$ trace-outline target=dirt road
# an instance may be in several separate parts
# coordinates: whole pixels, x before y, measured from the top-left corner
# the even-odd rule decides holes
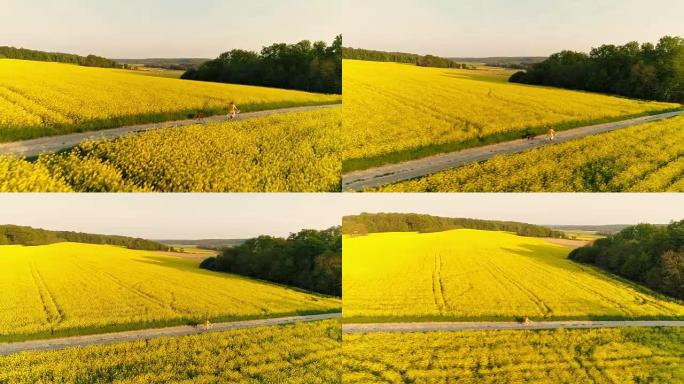
[[[517,322],[456,322],[390,323],[348,324],[343,324],[342,329],[343,333],[352,334],[386,332],[415,332],[448,331],[487,330],[529,330],[552,329],[612,328],[621,327],[684,327],[684,321],[546,321],[544,322],[531,322],[526,324]]]
[[[589,126],[558,132],[553,142],[548,142],[543,134],[531,140],[522,139],[479,147],[471,148],[455,152],[440,154],[420,159],[394,164],[390,164],[365,170],[351,172],[343,175],[343,191],[361,191],[367,188],[377,187],[423,176],[477,162],[481,162],[497,155],[515,154],[532,149],[578,139],[587,136],[599,134],[649,122],[661,120],[684,114],[684,110],[682,110],[603,124]]]
[[[50,153],[74,147],[84,140],[111,139],[129,134],[164,128],[173,128],[197,124],[204,124],[231,120],[227,115],[218,115],[199,119],[192,119],[128,126],[104,130],[74,133],[64,135],[45,137],[29,140],[6,143],[0,143],[0,155],[6,155],[11,154],[26,157],[33,157],[43,153]],[[330,104],[332,105],[310,106],[277,109],[239,114],[233,121],[237,121],[283,113],[300,112],[339,107],[341,104]]]
[[[7,355],[27,351],[42,351],[55,350],[72,347],[135,341],[167,336],[178,336],[212,332],[218,332],[239,329],[280,325],[301,322],[309,322],[342,317],[340,312],[329,314],[296,316],[266,319],[241,321],[211,324],[208,330],[204,325],[194,326],[182,326],[140,330],[103,334],[79,336],[63,338],[10,343],[0,343],[0,355]]]

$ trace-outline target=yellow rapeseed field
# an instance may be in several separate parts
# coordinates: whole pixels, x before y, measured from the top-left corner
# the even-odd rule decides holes
[[[684,318],[684,305],[661,299],[591,268],[568,260],[569,249],[538,238],[523,237],[503,232],[460,229],[451,231],[424,234],[412,233],[383,233],[343,238],[343,277],[344,317],[349,321],[423,321],[439,319],[464,320],[488,319],[497,320],[511,320],[526,317],[533,319],[596,318]]]
[[[341,161],[341,112],[339,107],[323,110],[280,114],[238,121],[164,129],[129,135],[111,140],[100,140],[84,142],[69,152],[42,156],[32,163],[13,157],[0,157],[0,192],[45,192],[69,190],[84,192],[156,191],[165,192],[324,192],[340,190]]]
[[[198,269],[199,261],[167,256],[160,253],[124,249],[112,246],[71,243],[59,243],[45,246],[26,247],[14,245],[0,246],[0,330],[0,339],[16,339],[64,334],[95,333],[105,330],[152,327],[169,324],[183,324],[193,320],[200,322],[206,319],[223,320],[265,317],[304,312],[327,312],[341,307],[340,300],[302,292],[237,276]]]
[[[73,190],[65,181],[54,177],[48,169],[40,164],[34,164],[13,156],[4,156],[0,155],[0,192],[26,192],[31,191],[54,192],[69,192]]]
[[[559,129],[612,118],[680,107],[678,104],[639,101],[590,93],[507,83],[504,77],[479,71],[419,67],[405,64],[343,60],[344,112],[344,160],[359,163],[352,166],[346,163],[345,168],[362,168],[374,165],[360,160],[405,152],[404,158],[418,157],[431,153],[420,148],[433,148],[432,153],[451,149],[449,145],[477,145],[479,140],[520,138],[520,133],[528,127],[542,133],[545,127],[554,126]],[[387,161],[395,161],[389,156]]]
[[[446,192],[469,191],[492,192],[504,191],[517,192],[560,192],[564,191],[591,192],[684,192],[684,115],[671,119],[650,123],[528,151],[520,154],[498,156],[482,163],[474,164],[379,188],[384,192],[435,191]]]
[[[586,329],[539,331],[486,331],[356,334],[343,334],[344,373],[342,382],[351,384],[390,383],[402,384],[406,383],[513,384],[525,383],[546,384],[599,384],[684,383],[684,331],[680,328],[622,328],[618,329]]]
[[[77,348],[48,352],[30,352],[7,356],[0,356],[0,383],[24,384],[45,383],[79,384],[84,383],[156,384],[178,383],[197,384],[234,383],[239,384],[273,383],[292,384],[306,383],[317,384],[341,383],[341,367],[339,360],[341,349],[341,328],[338,319],[319,322],[257,328],[179,337],[167,337],[143,341]]]
[[[11,141],[85,130],[101,129],[139,123],[181,119],[194,116],[199,110],[208,113],[226,113],[228,102],[235,101],[243,112],[294,106],[336,103],[342,99],[340,95],[324,95],[297,91],[251,86],[189,81],[162,77],[142,76],[133,71],[115,69],[93,68],[66,64],[5,59],[0,59],[0,141]]]

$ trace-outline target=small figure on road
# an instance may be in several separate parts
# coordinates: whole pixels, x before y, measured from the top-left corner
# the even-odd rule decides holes
[[[530,141],[534,140],[534,134],[531,130],[527,129],[526,129],[522,136],[523,139],[526,139]]]
[[[556,133],[554,129],[550,128],[549,129],[546,136],[547,141],[553,141],[555,138],[555,133]]]
[[[228,117],[229,115],[231,119],[235,118],[240,112],[240,110],[239,110],[234,102],[235,101],[231,101],[228,107]]]
[[[211,324],[209,320],[207,319],[205,322],[205,330],[209,330],[211,328]]]

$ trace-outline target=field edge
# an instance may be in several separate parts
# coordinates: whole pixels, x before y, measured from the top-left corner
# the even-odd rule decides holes
[[[356,171],[361,171],[390,164],[395,164],[407,161],[419,159],[439,154],[452,152],[520,139],[524,133],[531,132],[536,135],[544,134],[550,128],[561,131],[588,126],[622,121],[642,117],[672,112],[684,111],[684,107],[672,108],[598,119],[572,121],[542,126],[528,127],[517,130],[464,141],[443,143],[403,150],[375,156],[342,160],[342,175]]]
[[[266,315],[246,315],[242,316],[230,315],[212,317],[208,318],[192,318],[186,317],[175,319],[154,321],[150,322],[135,322],[109,325],[78,328],[70,328],[58,330],[53,332],[47,331],[29,334],[7,335],[0,335],[0,344],[38,340],[45,340],[68,337],[94,335],[106,333],[111,333],[159,328],[188,325],[196,325],[208,320],[213,323],[269,319],[284,317],[295,316],[317,315],[338,313],[342,313],[342,308],[335,308],[326,310],[305,310],[286,312],[273,313]]]

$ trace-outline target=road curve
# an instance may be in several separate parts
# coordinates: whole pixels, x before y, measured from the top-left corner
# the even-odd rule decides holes
[[[219,323],[211,324],[208,330],[204,325],[194,326],[181,326],[160,328],[81,336],[11,343],[0,343],[0,355],[8,355],[21,352],[32,351],[46,351],[100,344],[106,344],[136,341],[168,336],[180,336],[212,332],[216,332],[257,327],[281,325],[302,322],[311,322],[342,317],[340,312],[327,314],[297,316]]]
[[[546,321],[525,323],[515,322],[426,322],[392,323],[342,324],[342,333],[353,334],[388,332],[417,332],[450,331],[489,330],[530,330],[553,329],[611,328],[624,327],[684,327],[684,321]]]
[[[472,163],[485,161],[497,155],[512,154],[523,152],[532,149],[578,139],[587,136],[604,133],[641,124],[665,119],[684,114],[684,110],[675,111],[614,122],[571,129],[557,133],[554,141],[550,143],[545,139],[545,135],[536,136],[533,140],[522,139],[466,149],[454,152],[440,154],[419,159],[352,172],[343,175],[342,191],[362,191],[367,188],[372,188],[403,181],[466,165]]]
[[[74,147],[84,140],[111,139],[129,134],[164,128],[173,128],[197,124],[204,124],[225,121],[237,121],[278,114],[309,111],[338,107],[341,104],[325,104],[327,105],[308,106],[273,109],[239,114],[234,120],[225,115],[219,115],[198,119],[191,119],[127,126],[116,128],[94,131],[82,132],[56,136],[51,136],[28,140],[5,143],[0,143],[0,155],[13,155],[27,157],[33,157],[45,153],[50,153]]]

